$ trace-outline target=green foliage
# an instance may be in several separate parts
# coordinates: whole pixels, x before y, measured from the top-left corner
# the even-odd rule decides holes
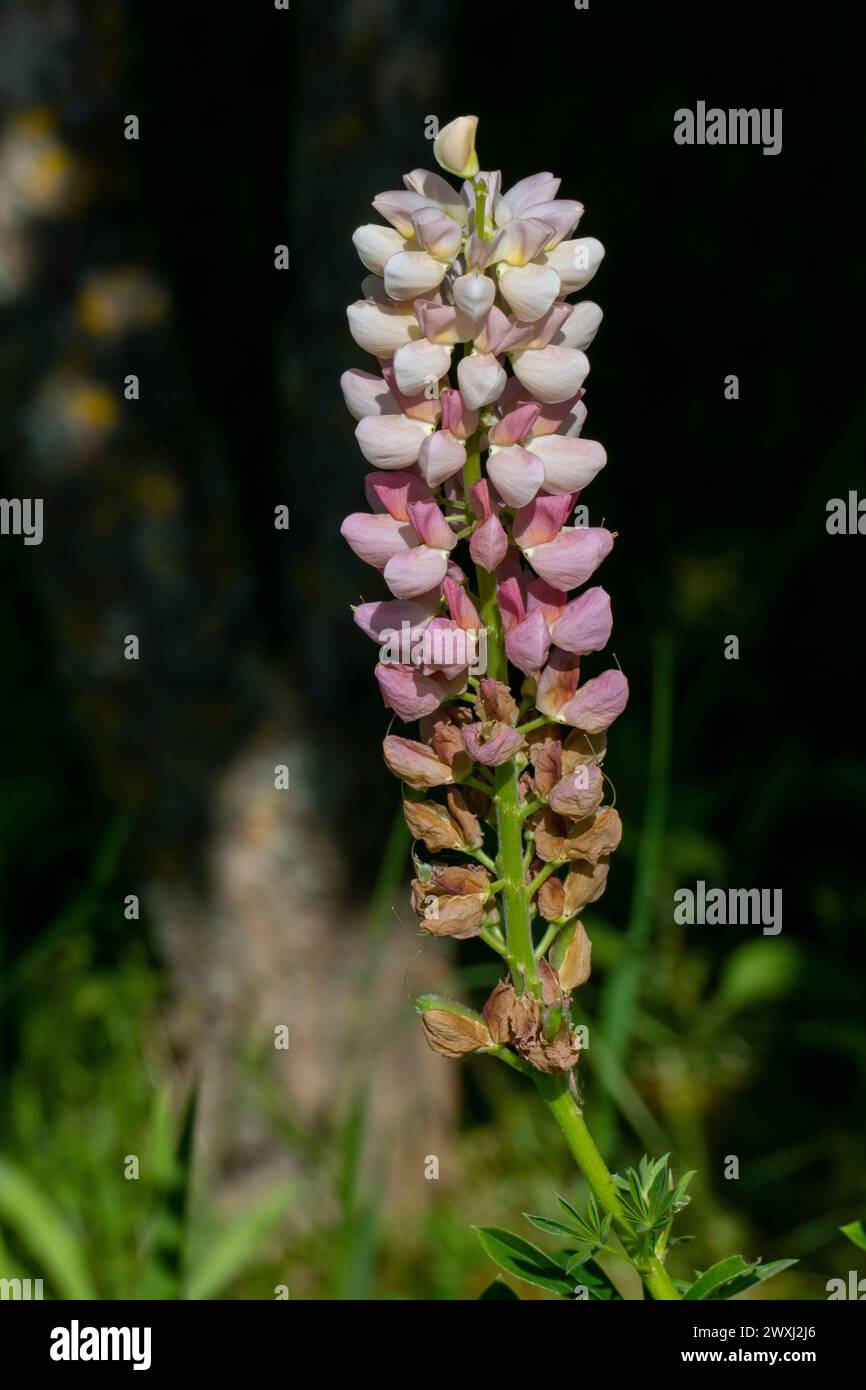
[[[856,1246],[862,1250],[866,1250],[866,1224],[860,1220],[855,1220],[839,1228],[842,1233]]]
[[[653,1160],[644,1154],[637,1169],[630,1167],[621,1175],[614,1175],[614,1180],[626,1218],[636,1239],[638,1251],[645,1256],[661,1256],[666,1246],[674,1218],[690,1201],[687,1190],[694,1175],[693,1171],[685,1173],[675,1182],[668,1163],[669,1155]]]
[[[720,1300],[729,1299],[767,1280],[798,1262],[794,1260],[779,1260],[766,1265],[746,1262],[741,1256],[735,1255],[721,1261],[697,1277],[695,1281],[683,1294],[684,1300]]]

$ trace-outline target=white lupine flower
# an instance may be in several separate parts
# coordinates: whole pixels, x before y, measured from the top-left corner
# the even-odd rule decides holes
[[[425,337],[407,344],[397,350],[393,360],[394,372],[399,391],[408,396],[416,395],[435,385],[449,371],[453,348],[429,342]]]
[[[486,316],[493,304],[496,294],[496,284],[492,278],[477,271],[472,271],[455,279],[452,285],[452,293],[455,306],[463,313],[475,322]]]
[[[535,264],[520,266],[505,265],[499,267],[498,286],[509,307],[521,322],[535,322],[547,313],[560,293],[560,278],[552,267]]]
[[[585,350],[593,340],[603,317],[601,308],[591,301],[583,301],[574,306],[572,313],[552,340],[554,345]]]
[[[478,121],[477,116],[463,116],[455,119],[441,130],[434,143],[434,154],[439,164],[448,171],[463,178],[471,178],[478,173],[479,165],[475,148],[475,139]]]
[[[446,274],[447,266],[424,251],[408,252],[403,251],[396,254],[389,259],[384,268],[384,281],[386,293],[393,299],[399,301],[408,301],[437,289]]]
[[[564,347],[549,346],[536,350],[517,350],[510,355],[515,374],[521,383],[537,400],[547,404],[557,403],[567,400],[578,391],[589,371],[589,362],[581,351]]]
[[[423,442],[433,429],[433,425],[401,415],[366,416],[359,423],[355,432],[358,443],[364,458],[376,468],[386,470],[406,468],[415,463]]]
[[[341,378],[341,387],[347,408],[357,421],[369,416],[401,414],[400,410],[383,377],[357,369],[352,369],[345,372]]]
[[[495,355],[484,353],[477,353],[461,359],[457,367],[458,384],[464,401],[469,409],[476,409],[495,402],[505,388],[507,377],[504,369]]]
[[[385,264],[391,256],[406,249],[409,243],[396,229],[377,224],[367,224],[356,229],[353,235],[353,242],[363,265],[376,276],[383,276]]]
[[[420,336],[420,328],[415,317],[396,308],[383,306],[369,299],[365,299],[356,302],[348,307],[347,314],[351,334],[357,344],[364,350],[379,358],[391,358],[400,347]]]
[[[591,237],[563,241],[542,256],[543,263],[552,266],[559,274],[564,293],[569,293],[581,289],[593,278],[604,256],[604,248],[598,240]]]

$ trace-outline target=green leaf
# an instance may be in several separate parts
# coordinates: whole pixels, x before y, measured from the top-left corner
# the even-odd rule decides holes
[[[519,1296],[498,1276],[479,1296],[479,1301],[508,1301],[515,1300],[520,1301]]]
[[[764,1282],[796,1264],[797,1259],[783,1259],[765,1265],[761,1264],[752,1265],[748,1270],[722,1287],[713,1297],[720,1299],[730,1299],[752,1287]]]
[[[856,1246],[862,1250],[866,1250],[866,1226],[863,1221],[856,1220],[839,1228],[842,1233]]]
[[[565,1224],[554,1219],[549,1219],[545,1217],[524,1213],[525,1218],[537,1228],[549,1234],[563,1236],[574,1239],[575,1231],[574,1227]]]
[[[97,1296],[86,1267],[85,1247],[68,1223],[64,1215],[26,1172],[10,1161],[0,1158],[0,1219],[13,1229],[34,1258],[38,1275],[43,1275],[61,1298],[73,1300],[94,1300]]]
[[[713,1291],[735,1276],[753,1268],[738,1255],[734,1255],[722,1260],[700,1275],[690,1287],[684,1297],[688,1300],[700,1300],[712,1297]]]
[[[684,1295],[685,1300],[727,1300],[765,1281],[796,1263],[796,1260],[779,1260],[765,1265],[747,1262],[737,1255],[724,1259],[699,1276]]]
[[[474,1227],[483,1248],[490,1258],[503,1270],[537,1286],[565,1297],[571,1297],[573,1284],[565,1278],[564,1269],[543,1251],[516,1235],[498,1227]]]
[[[581,1265],[575,1283],[586,1286],[590,1301],[622,1301],[622,1296],[616,1287],[603,1270],[594,1260],[590,1259]]]
[[[294,1190],[292,1184],[284,1182],[274,1186],[247,1209],[236,1214],[225,1226],[206,1241],[199,1241],[195,1256],[187,1272],[183,1298],[196,1301],[219,1298],[233,1282],[262,1252],[267,1241],[284,1226]]]

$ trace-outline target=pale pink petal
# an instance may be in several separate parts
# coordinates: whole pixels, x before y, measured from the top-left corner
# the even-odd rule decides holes
[[[565,610],[568,602],[568,597],[566,593],[553,587],[543,580],[536,578],[529,583],[526,590],[527,602],[527,612],[538,608],[543,613],[545,620],[549,625],[554,623],[561,617]]]
[[[504,369],[493,354],[480,353],[461,358],[457,368],[457,374],[460,391],[467,408],[477,409],[496,401],[504,388],[507,377]]]
[[[533,397],[545,403],[560,402],[575,394],[589,372],[589,363],[583,352],[551,345],[537,350],[518,349],[512,353],[512,364],[516,376]]]
[[[406,238],[410,238],[415,234],[411,219],[412,214],[424,208],[437,208],[436,202],[431,198],[415,191],[394,190],[377,195],[372,202],[373,208],[388,221]]]
[[[353,617],[356,624],[365,634],[380,645],[395,638],[400,639],[404,631],[410,644],[418,640],[432,619],[435,607],[428,602],[393,600],[381,600],[360,605],[354,609]]]
[[[466,680],[447,681],[438,676],[425,676],[416,667],[386,664],[379,664],[374,671],[386,707],[391,708],[406,722],[434,713],[445,700],[460,692]]]
[[[384,577],[391,592],[398,598],[410,599],[426,593],[443,580],[447,572],[447,557],[443,551],[422,545],[401,554],[396,554],[385,564]]]
[[[507,634],[523,621],[526,615],[526,611],[523,594],[519,581],[516,577],[512,576],[502,580],[497,589],[497,598],[503,629]]]
[[[399,301],[409,301],[436,289],[446,275],[447,265],[424,252],[401,251],[390,257],[384,269],[385,292],[393,299]]]
[[[428,342],[426,338],[409,343],[398,349],[393,358],[394,375],[399,389],[403,394],[411,396],[421,394],[427,390],[431,395],[435,394],[439,380],[449,372],[452,349],[446,346]]]
[[[510,662],[525,674],[534,674],[544,665],[549,653],[551,642],[547,623],[541,610],[536,609],[506,635],[506,654]]]
[[[488,457],[487,472],[499,494],[508,506],[519,508],[526,506],[537,494],[545,479],[544,466],[532,453],[516,445],[503,448],[492,448]]]
[[[393,472],[378,472],[367,475],[365,479],[365,491],[369,504],[374,512],[387,512],[397,520],[405,522],[409,520],[407,505],[410,502],[432,499],[429,487],[413,474],[399,471]]]
[[[464,629],[480,629],[482,625],[479,615],[474,605],[463,587],[446,577],[442,584],[442,592],[452,618],[457,625]]]
[[[564,495],[538,497],[515,514],[512,531],[514,540],[524,551],[529,547],[551,541],[557,536],[568,517],[574,504],[574,499]]]
[[[563,722],[592,734],[600,733],[607,729],[624,710],[628,700],[628,682],[622,672],[617,669],[609,669],[580,687],[575,696],[559,711],[559,719]]]
[[[396,307],[377,304],[369,299],[362,299],[347,307],[347,316],[351,334],[355,342],[364,350],[379,358],[391,358],[398,348],[421,335],[419,324],[414,315]]]
[[[515,444],[530,435],[541,411],[539,403],[527,400],[503,416],[489,431],[489,442],[494,445],[505,446]]]
[[[585,351],[592,342],[601,323],[603,315],[599,306],[591,301],[582,301],[574,306],[571,313],[553,340],[556,345]]]
[[[572,773],[562,778],[553,786],[548,794],[548,804],[555,813],[579,820],[593,813],[600,805],[603,795],[604,780],[601,770],[596,765],[589,764],[581,766]]]
[[[467,408],[459,390],[446,388],[441,391],[440,400],[442,416],[442,429],[463,440],[475,432],[478,422],[478,411]]]
[[[525,323],[533,323],[547,314],[559,294],[560,284],[558,275],[551,268],[531,264],[526,266],[507,267],[498,276],[499,290],[517,319]]]
[[[355,553],[360,559],[382,570],[393,557],[409,551],[418,545],[417,537],[412,527],[385,514],[356,513],[347,517],[341,525],[341,534]]]
[[[455,307],[475,323],[487,315],[495,299],[496,287],[494,280],[477,270],[473,270],[453,281],[452,292]]]
[[[408,517],[420,540],[424,545],[449,552],[457,543],[457,537],[449,525],[437,503],[432,500],[421,500],[417,502],[410,501],[407,505]]]
[[[561,709],[573,698],[579,682],[579,659],[555,647],[551,651],[547,666],[543,670],[538,682],[535,700],[536,708],[543,714],[554,719],[559,719]]]
[[[508,537],[498,517],[491,515],[474,531],[470,539],[469,548],[471,557],[474,563],[489,572],[494,572],[502,562],[508,550]]]
[[[553,622],[551,632],[554,642],[565,650],[578,655],[602,649],[608,642],[612,628],[612,616],[609,596],[599,585],[587,590],[567,605],[560,617]]]
[[[415,463],[424,439],[431,433],[431,426],[403,415],[382,415],[365,417],[357,425],[355,435],[364,458],[375,467],[388,470],[405,468]]]
[[[571,527],[562,529],[554,540],[532,547],[525,547],[523,551],[536,573],[556,587],[565,590],[573,589],[587,580],[609,552],[614,541],[611,533],[604,528]]]
[[[359,369],[351,369],[343,373],[340,382],[347,408],[357,421],[368,416],[400,414],[400,408],[382,376],[369,373]]]
[[[465,445],[446,430],[439,430],[423,441],[418,458],[418,466],[422,476],[431,488],[436,488],[444,481],[462,469],[466,460],[466,452]]]
[[[417,168],[404,176],[404,183],[408,189],[428,200],[437,203],[451,218],[464,225],[468,218],[469,210],[460,193],[449,183],[436,172]]]
[[[365,268],[377,276],[383,276],[385,263],[393,255],[405,249],[406,245],[405,238],[394,228],[373,224],[357,227],[352,239],[361,261]]]
[[[561,434],[550,434],[532,440],[532,450],[544,465],[544,488],[546,492],[556,494],[577,492],[590,483],[606,463],[606,453],[602,446],[595,441],[569,437]]]

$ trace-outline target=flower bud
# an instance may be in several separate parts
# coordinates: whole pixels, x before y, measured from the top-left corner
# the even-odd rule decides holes
[[[478,173],[480,167],[475,148],[475,140],[478,122],[478,116],[460,116],[452,121],[441,130],[434,143],[434,156],[443,169],[462,178],[471,179]]]
[[[493,1040],[485,1021],[474,1011],[453,1001],[434,995],[425,995],[416,1000],[416,1008],[421,1017],[426,1039],[432,1050],[448,1058],[457,1059],[467,1054],[492,1045]]]

